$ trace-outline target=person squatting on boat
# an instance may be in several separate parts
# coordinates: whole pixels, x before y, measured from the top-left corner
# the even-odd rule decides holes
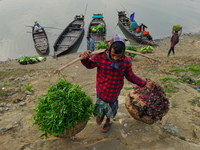
[[[137,23],[134,19],[132,23],[131,24],[131,28],[134,30],[132,31],[136,31],[137,25]]]

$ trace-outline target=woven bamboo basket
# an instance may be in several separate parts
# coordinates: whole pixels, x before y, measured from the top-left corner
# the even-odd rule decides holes
[[[147,53],[152,53],[154,51],[152,50],[147,50]]]
[[[139,51],[140,53],[144,54],[148,51]]]
[[[147,124],[152,124],[158,121],[159,119],[157,118],[153,119],[149,116],[144,116],[141,118],[140,119],[139,112],[137,109],[138,106],[133,105],[131,102],[131,97],[139,98],[138,97],[140,96],[136,94],[132,94],[134,93],[134,90],[133,90],[129,92],[128,92],[125,98],[125,106],[130,115],[136,120],[141,121]],[[130,94],[132,95],[130,98]],[[164,113],[163,116],[165,115]]]
[[[61,138],[69,138],[76,135],[77,134],[83,130],[87,124],[88,121],[84,122],[83,122],[76,124],[78,123],[75,123],[75,127],[71,129],[69,129],[64,133],[63,134],[63,135],[59,137]]]

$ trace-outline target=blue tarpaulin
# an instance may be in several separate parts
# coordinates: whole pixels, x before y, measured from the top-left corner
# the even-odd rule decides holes
[[[93,16],[93,18],[103,18],[103,16]]]

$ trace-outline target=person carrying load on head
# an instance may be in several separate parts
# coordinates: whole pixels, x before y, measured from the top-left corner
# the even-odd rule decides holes
[[[110,41],[109,47],[105,50],[105,52],[99,54],[95,54],[91,57],[90,53],[92,53],[90,51],[86,51],[81,54],[82,59],[81,61],[84,66],[89,69],[97,68],[96,81],[96,92],[97,94],[95,108],[96,112],[100,115],[96,118],[96,123],[100,125],[103,121],[105,116],[106,116],[106,120],[104,125],[102,126],[101,131],[101,132],[105,133],[106,132],[110,129],[112,123],[110,118],[114,118],[116,116],[118,108],[118,97],[123,87],[124,83],[124,77],[129,81],[141,87],[145,86],[151,90],[153,81],[146,81],[137,76],[132,70],[132,63],[130,58],[129,57],[125,55],[125,47],[126,49],[125,39],[119,35],[115,35]]]
[[[174,25],[172,29],[171,45],[171,46],[168,52],[168,57],[169,57],[172,50],[174,56],[175,53],[174,48],[177,43],[178,45],[179,39],[180,34],[181,36],[182,30],[182,26],[178,25]]]

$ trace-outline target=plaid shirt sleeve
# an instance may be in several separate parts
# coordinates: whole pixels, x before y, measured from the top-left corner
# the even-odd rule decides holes
[[[133,83],[139,85],[137,86],[144,87],[146,85],[146,81],[141,79],[141,78],[134,74],[134,72],[132,70],[132,64],[130,58],[128,58],[127,63],[127,67],[125,72],[125,76],[127,80]]]
[[[93,69],[93,68],[97,67],[97,62],[98,58],[97,60],[97,55],[93,55],[92,58],[86,59],[81,60],[82,64],[87,68],[89,69]]]

